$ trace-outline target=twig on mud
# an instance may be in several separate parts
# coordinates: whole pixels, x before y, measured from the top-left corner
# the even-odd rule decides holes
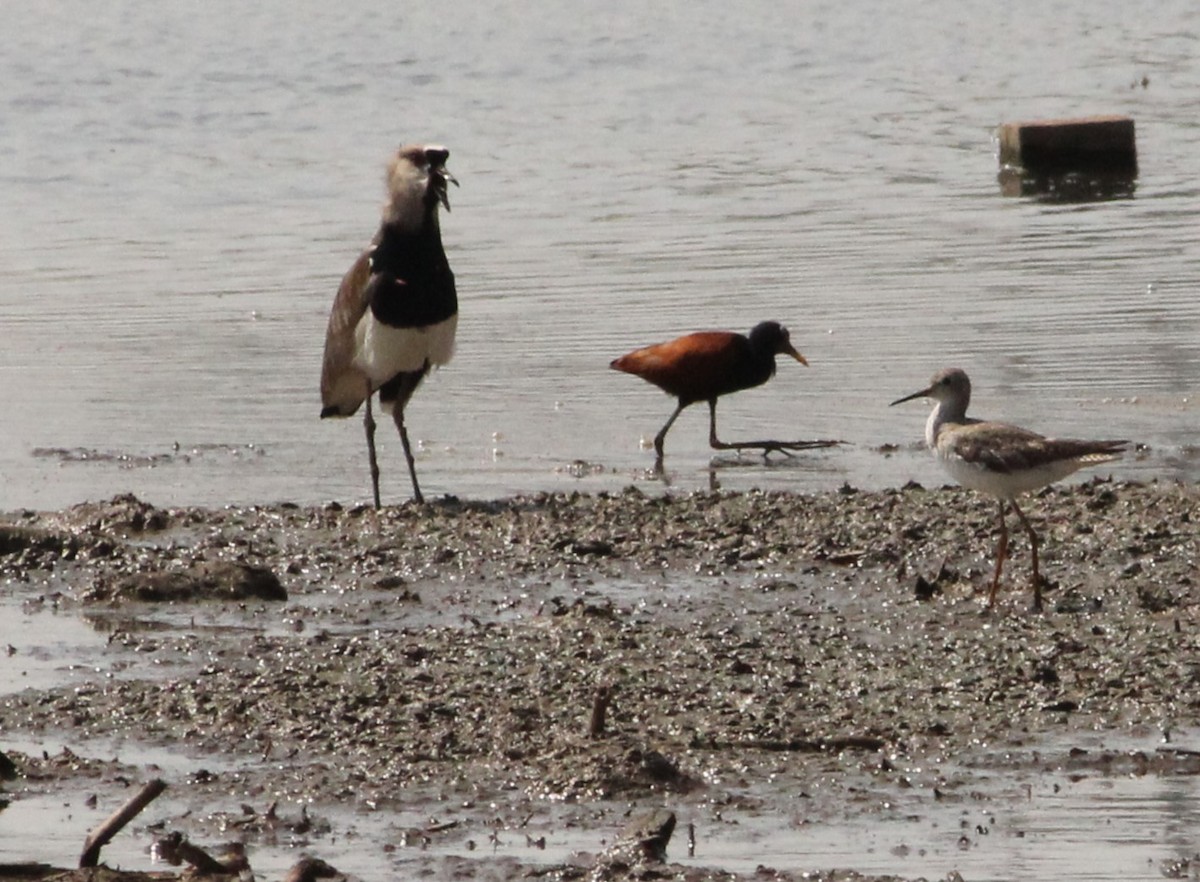
[[[602,684],[596,690],[593,701],[588,731],[589,737],[596,738],[605,732],[607,710],[612,700],[613,688],[610,684]]]
[[[1178,747],[1158,747],[1155,752],[1159,754],[1166,754],[1181,757],[1200,757],[1200,750]]]
[[[166,789],[166,783],[160,779],[153,779],[142,787],[138,793],[88,835],[79,863],[79,868],[89,868],[97,866],[101,849],[151,802]]]
[[[879,737],[850,735],[818,739],[793,738],[784,740],[776,739],[759,739],[755,738],[730,742],[728,746],[736,746],[740,748],[782,752],[813,753],[823,752],[836,753],[853,750],[866,751],[882,750],[886,745],[885,741]]]

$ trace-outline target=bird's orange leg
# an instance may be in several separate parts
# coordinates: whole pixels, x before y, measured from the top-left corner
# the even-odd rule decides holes
[[[998,512],[999,516],[1000,535],[996,552],[996,563],[993,580],[989,591],[988,608],[990,609],[994,607],[1003,566],[1007,553],[1009,538],[1005,518],[1005,500],[1000,499]]]
[[[1033,527],[1014,500],[1011,505],[1018,515],[1027,532],[1030,541],[1032,562],[1032,576],[1034,595],[1033,608],[1034,612],[1041,612],[1043,608],[1043,603],[1038,557],[1038,541]]]

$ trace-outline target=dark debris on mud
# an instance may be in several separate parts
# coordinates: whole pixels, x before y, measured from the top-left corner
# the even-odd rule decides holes
[[[1200,494],[1194,486],[1096,482],[1045,491],[1025,506],[1042,539],[1048,613],[1029,614],[1028,549],[1017,534],[998,610],[982,614],[995,537],[995,503],[955,489],[844,490],[822,495],[763,493],[540,495],[487,502],[453,500],[384,509],[279,505],[223,509],[159,509],[129,496],[52,513],[14,512],[0,528],[0,576],[29,602],[138,618],[147,604],[233,603],[256,626],[244,631],[112,625],[111,650],[149,660],[194,660],[180,675],[123,676],[0,697],[2,728],[35,733],[69,728],[80,740],[122,734],[225,755],[288,759],[269,778],[215,776],[210,791],[229,796],[394,806],[414,788],[431,788],[467,802],[521,799],[525,806],[593,799],[738,801],[745,782],[771,778],[802,793],[813,778],[945,794],[968,785],[938,763],[992,762],[996,751],[1024,758],[1045,734],[1145,725],[1192,727],[1200,720],[1200,584]],[[855,788],[831,783],[809,809],[814,818],[847,810]],[[663,865],[646,878],[736,878],[729,874]],[[589,728],[599,689],[609,697],[604,729]],[[1138,760],[1092,755],[1060,758],[1100,766]],[[755,878],[800,878],[765,870]],[[858,879],[853,873],[803,878]]]

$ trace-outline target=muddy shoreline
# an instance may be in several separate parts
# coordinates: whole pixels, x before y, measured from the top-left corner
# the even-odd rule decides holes
[[[45,610],[89,620],[106,642],[95,674],[43,689],[5,690],[0,705],[4,736],[31,743],[50,734],[69,738],[76,761],[13,751],[20,776],[4,788],[19,813],[23,786],[63,789],[145,775],[134,746],[115,762],[88,754],[89,743],[147,745],[213,759],[213,769],[183,781],[192,808],[169,825],[195,838],[223,834],[265,849],[280,836],[261,820],[272,802],[292,818],[334,806],[384,819],[422,808],[464,852],[455,857],[404,854],[412,840],[399,822],[362,847],[385,879],[400,866],[434,878],[512,878],[538,864],[497,862],[476,851],[491,836],[551,838],[565,829],[594,831],[597,843],[612,842],[634,809],[665,806],[701,832],[744,810],[781,826],[871,822],[883,805],[902,801],[917,819],[952,804],[973,805],[978,778],[1052,768],[1086,774],[1193,775],[1200,770],[1194,753],[1172,747],[1171,734],[1198,725],[1200,494],[1194,485],[1092,482],[1045,490],[1025,507],[1042,537],[1047,613],[1029,614],[1028,548],[1018,532],[997,610],[982,612],[994,543],[994,503],[958,489],[841,490],[825,494],[748,493],[543,495],[485,502],[451,500],[373,510],[339,505],[160,509],[129,496],[55,512],[10,512],[0,530],[0,579],[28,617]],[[731,878],[719,860],[679,865],[687,847],[678,831],[660,877]],[[1095,749],[1094,733],[1135,734],[1166,745],[1155,751]],[[568,879],[581,866],[598,878],[625,878],[631,870],[600,869],[592,856],[535,871]],[[836,868],[796,863],[771,868],[783,879]],[[598,689],[609,695],[602,731],[593,731]]]

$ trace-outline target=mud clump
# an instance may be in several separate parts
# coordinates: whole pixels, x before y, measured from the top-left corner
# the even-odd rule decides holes
[[[287,593],[274,573],[265,567],[225,561],[205,562],[184,571],[141,573],[120,578],[113,586],[97,585],[82,595],[84,600],[93,601],[189,602],[204,601],[237,601],[255,599],[274,601],[287,601]]]

